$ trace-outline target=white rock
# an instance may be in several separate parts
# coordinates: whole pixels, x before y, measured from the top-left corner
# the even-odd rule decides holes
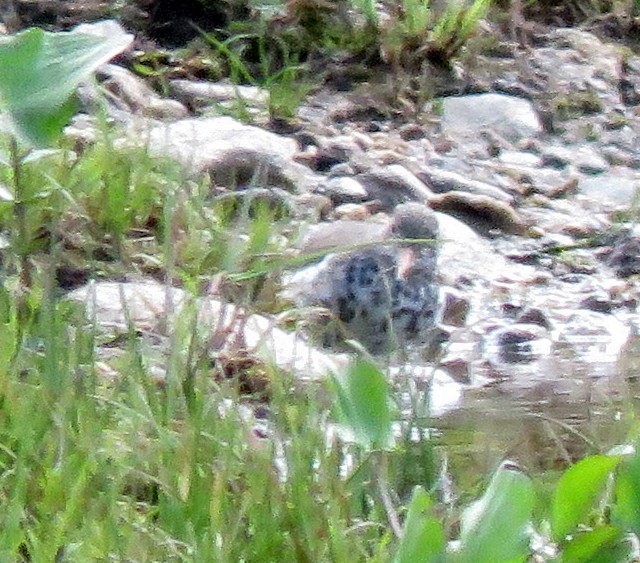
[[[484,130],[488,129],[510,141],[515,142],[523,138],[534,136],[542,131],[542,127],[532,104],[527,100],[513,96],[492,93],[461,96],[443,98],[443,107],[442,124],[443,132],[452,137],[468,135],[477,136]]]
[[[210,169],[225,159],[227,154],[252,153],[265,158],[291,159],[298,149],[295,140],[252,126],[246,125],[230,117],[215,117],[213,118],[191,118],[152,127],[146,135],[146,143],[151,156],[170,157],[180,162],[192,172],[197,173]]]
[[[192,306],[195,314],[198,336],[209,342],[213,352],[241,343],[242,349],[262,360],[294,374],[298,380],[307,381],[319,380],[332,373],[337,373],[347,368],[349,360],[347,355],[330,353],[318,350],[308,344],[303,338],[275,327],[274,321],[264,316],[248,314],[236,306],[210,298],[191,298],[185,291],[150,282],[130,283],[100,282],[92,283],[69,294],[69,299],[83,303],[89,320],[93,322],[97,331],[113,334],[127,334],[132,326],[137,331],[157,333],[164,335],[170,334],[181,320],[187,319]]]

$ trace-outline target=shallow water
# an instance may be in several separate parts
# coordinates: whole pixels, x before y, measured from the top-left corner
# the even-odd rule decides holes
[[[554,344],[549,354],[537,360],[510,364],[478,360],[473,377],[484,385],[462,389],[454,403],[432,421],[442,444],[446,444],[453,473],[465,474],[470,463],[480,475],[493,471],[504,458],[516,460],[524,467],[536,473],[559,470],[586,454],[606,451],[612,446],[625,442],[640,406],[640,337],[634,335],[613,355],[610,339],[582,334],[573,341]],[[434,404],[445,404],[444,397],[436,398],[434,393]],[[460,472],[455,471],[456,464],[462,466]],[[436,393],[446,388],[435,386]]]

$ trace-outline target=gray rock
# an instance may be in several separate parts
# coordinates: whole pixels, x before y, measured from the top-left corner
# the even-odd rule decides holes
[[[277,328],[273,320],[261,315],[252,315],[233,305],[210,298],[192,298],[185,291],[150,282],[131,283],[100,282],[92,283],[69,294],[68,299],[85,304],[87,316],[99,333],[114,335],[131,333],[131,328],[142,333],[162,335],[170,334],[174,326],[195,310],[195,329],[204,342],[208,342],[212,354],[232,350],[240,344],[243,352],[260,360],[292,373],[300,380],[318,380],[346,369],[349,360],[348,356],[316,350],[300,337]]]
[[[104,64],[98,70],[98,76],[103,78],[102,86],[123,102],[131,113],[147,117],[164,120],[174,120],[186,117],[188,112],[184,105],[175,100],[165,99],[156,94],[143,80],[124,68],[111,64]]]
[[[557,168],[562,168],[569,165],[573,165],[581,172],[585,174],[598,175],[608,170],[609,166],[608,162],[592,147],[586,146],[553,146],[545,147],[542,157],[545,165]]]
[[[252,86],[235,85],[217,82],[179,79],[169,81],[172,94],[179,100],[193,108],[198,109],[215,104],[223,104],[238,101],[253,106],[264,107],[268,104],[269,95],[266,90]]]
[[[428,168],[416,172],[417,177],[421,180],[430,188],[433,193],[440,194],[451,191],[465,192],[476,195],[484,196],[509,204],[513,203],[513,197],[500,188],[486,182],[469,179],[459,173],[433,168]]]
[[[300,193],[316,188],[321,178],[304,166],[292,160],[298,147],[294,140],[256,127],[243,124],[229,117],[183,119],[174,123],[157,125],[141,135],[151,155],[171,158],[183,164],[188,172],[195,174],[209,172],[215,184],[230,188],[252,186],[264,187],[273,186]]]
[[[400,203],[415,201],[423,202],[433,195],[432,191],[418,178],[403,166],[394,164],[377,168],[356,176],[356,180],[364,187],[370,199],[380,201],[386,210],[391,210]]]
[[[636,173],[627,169],[615,168],[608,172],[595,177],[588,177],[581,179],[578,187],[579,193],[601,204],[610,209],[615,208],[627,208],[634,204],[637,200],[638,189],[640,185],[640,176]]]
[[[611,238],[610,245],[612,248],[610,253],[606,258],[606,262],[615,272],[617,276],[624,278],[640,273],[640,229],[634,226],[629,226],[622,229]]]
[[[541,86],[551,92],[556,104],[561,103],[572,104],[579,110],[578,106],[581,99],[587,100],[591,95],[604,111],[616,109],[622,105],[619,91],[620,69],[620,50],[614,43],[604,43],[594,34],[574,28],[555,29],[550,33],[548,46],[533,49],[529,55],[529,59],[536,69],[538,76],[544,77]]]
[[[328,197],[336,204],[361,202],[366,200],[368,195],[367,191],[355,178],[342,176],[331,178],[317,189],[319,193]]]
[[[243,149],[249,152],[254,151],[261,154],[286,158],[292,158],[298,147],[293,139],[283,137],[253,126],[246,125],[230,117],[215,117],[213,118],[193,118],[181,120],[173,123],[155,126],[147,132],[147,144],[152,155],[172,157],[195,172],[201,172],[210,168],[226,153]]]
[[[531,363],[550,353],[551,349],[551,340],[548,331],[543,327],[536,324],[522,324],[518,323],[498,329],[489,334],[486,340],[486,351],[487,359],[492,362],[510,364],[526,364]]]
[[[463,221],[481,233],[486,234],[496,231],[513,234],[523,234],[526,228],[525,224],[514,208],[505,203],[483,195],[476,195],[457,191],[453,191],[444,194],[432,196],[429,201],[430,206],[435,210],[447,213]]]
[[[500,152],[498,159],[501,163],[511,165],[525,167],[537,167],[542,164],[542,160],[540,156],[528,152],[507,150]]]
[[[507,275],[514,278],[525,279],[535,274],[533,267],[510,263],[502,256],[484,239],[468,226],[459,220],[443,213],[435,213],[438,220],[440,233],[439,240],[438,270],[441,281],[447,285],[456,286],[460,278],[470,279],[475,283],[490,282]],[[474,291],[474,303],[479,299],[480,290],[476,287]]]
[[[345,220],[364,221],[370,217],[370,212],[367,206],[363,204],[350,203],[346,203],[335,207],[331,215],[331,216],[337,220]]]
[[[112,40],[116,37],[120,37],[123,41],[127,41],[133,44],[134,36],[128,33],[117,20],[109,19],[111,20],[101,20],[88,23],[83,23],[78,25],[73,28],[74,32],[108,38]]]
[[[478,136],[483,130],[488,129],[512,142],[525,138],[534,136],[542,132],[542,127],[536,112],[530,102],[524,99],[501,94],[487,93],[443,98],[442,128],[444,133],[454,138],[461,136]]]

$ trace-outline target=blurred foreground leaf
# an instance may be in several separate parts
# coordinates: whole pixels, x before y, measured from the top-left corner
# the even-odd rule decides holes
[[[49,33],[37,28],[33,28],[13,36],[0,38],[0,97],[3,107],[11,117],[17,133],[22,139],[36,146],[48,146],[54,143],[75,111],[75,105],[72,96],[79,84],[101,65],[127,48],[133,39],[131,35],[114,35],[110,37],[103,37],[74,32]]]
[[[433,516],[429,512],[433,503],[424,488],[417,486],[414,490],[405,523],[403,535],[394,561],[396,563],[435,563],[444,560],[445,534],[441,523]]]
[[[340,409],[344,423],[351,429],[357,442],[366,449],[387,449],[393,445],[392,426],[392,417],[390,405],[390,390],[384,374],[374,365],[363,360],[359,359],[353,362],[344,376],[335,377]]]
[[[464,511],[461,522],[461,549],[452,560],[479,563],[511,562],[526,561],[529,554],[529,529],[535,497],[531,479],[511,462],[503,462],[494,475],[484,495]]]
[[[623,460],[623,456],[613,455],[594,455],[581,460],[567,470],[563,475],[557,485],[553,501],[551,519],[553,536],[556,541],[560,541],[568,534],[573,531],[579,523],[586,522],[594,502],[602,491],[612,470]]]

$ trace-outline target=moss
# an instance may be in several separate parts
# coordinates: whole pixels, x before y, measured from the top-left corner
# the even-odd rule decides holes
[[[554,101],[553,105],[555,117],[560,120],[576,119],[586,115],[591,115],[601,113],[604,109],[599,97],[594,91],[585,91],[565,96],[558,96]]]

